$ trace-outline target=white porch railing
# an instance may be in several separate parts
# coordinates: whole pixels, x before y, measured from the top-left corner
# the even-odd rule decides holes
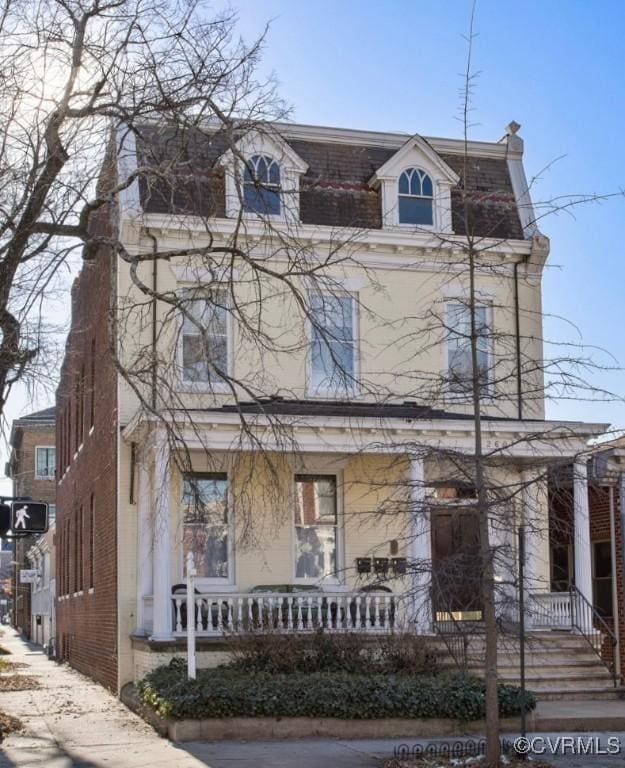
[[[572,629],[573,625],[573,620],[571,602],[571,597],[569,592],[556,592],[554,593],[536,593],[531,596],[529,609],[532,626],[534,628],[555,629],[559,628],[568,629]]]
[[[321,630],[333,632],[354,631],[377,633],[389,632],[399,627],[400,598],[389,593],[241,593],[233,595],[215,594],[196,594],[195,599],[195,627],[197,636],[211,636],[243,632],[309,632]],[[186,635],[187,619],[186,593],[172,594],[173,616],[173,630],[175,635]]]

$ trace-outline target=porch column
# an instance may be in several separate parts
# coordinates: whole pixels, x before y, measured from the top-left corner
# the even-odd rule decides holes
[[[538,495],[536,485],[537,481],[536,474],[528,470],[521,472],[522,490],[521,488],[522,520],[525,530],[525,563],[524,567],[525,625],[527,630],[531,630],[534,611],[531,596],[539,590],[540,586],[538,576],[540,572],[540,538],[542,534],[537,506],[538,506]],[[518,574],[518,563],[515,563],[515,569]]]
[[[432,630],[431,565],[432,560],[430,518],[425,502],[424,458],[413,454],[410,458],[410,471],[409,475],[410,483],[409,505],[410,523],[410,559],[413,563],[411,588],[412,592],[411,608],[413,615],[415,629],[418,634],[429,634]]]
[[[155,503],[153,548],[153,629],[151,637],[155,640],[166,640],[172,638],[171,567],[170,520],[170,451],[166,435],[157,444],[155,453],[154,472],[154,485]]]
[[[587,601],[592,605],[592,579],[588,489],[588,472],[586,459],[577,458],[573,466],[574,523],[574,543],[575,585]],[[582,615],[586,617],[585,623],[590,625],[591,621],[587,611],[583,611]],[[590,626],[584,626],[583,629],[590,629]]]
[[[147,634],[144,598],[153,594],[152,505],[152,497],[150,485],[150,473],[145,452],[142,452],[138,462],[137,532],[137,591],[136,628],[137,634]]]

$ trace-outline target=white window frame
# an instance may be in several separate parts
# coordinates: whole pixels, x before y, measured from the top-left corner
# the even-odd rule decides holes
[[[306,385],[305,389],[307,397],[318,399],[335,399],[345,397],[357,397],[361,391],[359,383],[360,377],[360,336],[358,302],[358,293],[346,290],[309,291],[309,307],[312,315],[312,297],[325,295],[342,298],[346,297],[351,299],[352,305],[352,339],[353,361],[353,373],[351,381],[346,389],[323,387],[316,387],[313,383],[312,355],[314,327],[309,316],[307,320],[306,380]]]
[[[486,308],[486,321],[490,335],[488,339],[487,354],[487,365],[489,377],[488,383],[481,389],[481,400],[487,402],[493,399],[495,394],[495,387],[493,377],[493,367],[495,362],[493,333],[494,329],[494,316],[492,300],[478,297],[475,304]],[[445,399],[450,402],[461,403],[469,402],[472,398],[472,391],[462,392],[454,391],[450,388],[448,378],[449,374],[450,330],[445,335],[442,345],[442,369],[446,376],[444,395]],[[450,305],[462,305],[469,309],[467,305],[468,296],[445,296],[444,303],[445,328],[450,328]]]
[[[196,470],[180,476],[180,529],[181,533],[179,551],[180,558],[179,565],[180,582],[185,581],[186,577],[185,573],[184,534],[184,507],[182,503],[182,497],[185,475],[196,475],[200,476],[221,475],[226,475],[226,499],[228,514],[228,544],[227,548],[228,566],[228,577],[195,577],[195,584],[199,587],[209,587],[221,591],[235,591],[235,554],[234,537],[235,533],[232,482],[231,474],[226,471],[202,471]]]
[[[212,383],[208,381],[185,381],[184,374],[183,341],[184,337],[184,313],[179,312],[177,331],[178,338],[176,354],[178,373],[178,390],[182,392],[195,393],[207,393],[222,394],[231,392],[231,388],[227,381],[219,381]],[[234,326],[232,313],[226,309],[226,372],[229,376],[233,376],[234,360]],[[226,305],[229,305],[229,299],[228,288],[217,283],[212,285],[204,284],[199,285],[195,284],[183,285],[178,288],[177,292],[178,300],[182,299],[184,293],[195,292],[199,294],[207,290],[223,290],[226,294]]]
[[[52,445],[36,445],[35,448],[34,458],[35,460],[34,475],[34,479],[39,480],[54,480],[56,472],[56,446]],[[40,475],[38,472],[38,450],[53,450],[55,453],[55,470],[52,474]]]
[[[237,155],[231,151],[226,152],[220,161],[225,170],[226,218],[237,219],[241,217],[244,221],[255,222],[262,228],[264,219],[273,223],[283,223],[300,224],[300,178],[309,167],[279,135],[265,131],[261,133],[252,132],[244,136],[237,144]],[[265,155],[272,158],[280,167],[280,215],[266,215],[242,210],[243,182],[244,165],[239,158],[249,159],[255,155]],[[238,190],[237,177],[241,186]]]
[[[296,584],[319,585],[321,592],[325,586],[344,587],[345,558],[344,547],[344,497],[343,471],[339,470],[335,472],[319,471],[307,468],[306,470],[294,472],[291,476],[293,492],[291,515],[291,552],[292,564],[291,568],[292,582]],[[297,541],[295,517],[295,508],[296,502],[295,493],[296,475],[312,475],[334,477],[336,486],[336,543],[335,560],[336,576],[328,576],[320,578],[296,576],[297,554]]]

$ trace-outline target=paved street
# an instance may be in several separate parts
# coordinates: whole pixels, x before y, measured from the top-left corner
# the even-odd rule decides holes
[[[189,742],[179,746],[159,737],[153,730],[104,689],[66,666],[60,666],[50,661],[35,647],[30,647],[7,629],[1,643],[12,650],[11,659],[30,665],[23,672],[38,677],[42,689],[1,694],[0,705],[4,710],[19,717],[26,726],[25,732],[9,735],[0,749],[0,768],[160,768],[201,768],[207,766],[213,768],[379,768],[383,759],[393,754],[393,748],[402,742],[412,744],[411,740],[362,740],[358,741],[318,740],[282,742]],[[624,764],[624,757],[586,756],[580,759],[569,754],[552,760],[559,766],[570,768],[606,768]],[[597,736],[605,746],[610,735],[619,737],[625,746],[625,733],[596,733],[581,736]],[[586,705],[579,702],[580,709]]]

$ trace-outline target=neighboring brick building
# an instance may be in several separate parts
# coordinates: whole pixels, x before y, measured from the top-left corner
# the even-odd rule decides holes
[[[72,288],[72,318],[57,396],[57,493],[59,512],[57,519],[57,656],[112,690],[117,691],[117,528],[116,505],[117,479],[117,379],[109,348],[108,326],[112,260],[106,252],[100,251],[96,259],[85,263]],[[105,210],[91,225],[97,227],[107,222]]]
[[[14,496],[29,496],[36,500],[41,500],[49,503],[51,518],[54,518],[56,500],[55,469],[56,452],[55,443],[56,428],[55,408],[51,407],[19,418],[13,422],[10,440],[11,451],[6,474],[12,478]],[[13,626],[26,636],[31,638],[31,585],[19,585],[19,570],[31,568],[26,553],[33,544],[36,537],[29,536],[13,539],[13,559],[15,564],[12,573],[12,589],[14,601],[13,618]]]

